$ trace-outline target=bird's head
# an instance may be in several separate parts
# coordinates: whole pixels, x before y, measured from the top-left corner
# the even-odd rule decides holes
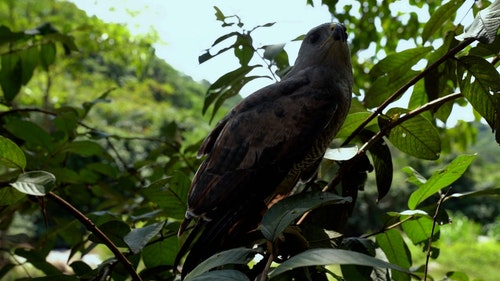
[[[324,66],[341,71],[345,70],[351,72],[352,70],[350,56],[350,52],[347,43],[347,33],[344,25],[337,23],[325,23],[310,30],[306,35],[301,46],[296,60],[294,66],[295,69],[305,69],[311,66]]]

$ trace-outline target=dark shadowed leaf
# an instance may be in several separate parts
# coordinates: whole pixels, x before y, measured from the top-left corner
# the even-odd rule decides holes
[[[265,214],[262,220],[261,230],[265,238],[271,241],[275,241],[285,228],[291,224],[296,219],[307,211],[319,206],[333,204],[341,204],[352,201],[350,200],[352,199],[339,196],[328,192],[314,191],[291,196],[279,201],[270,208]]]
[[[384,139],[381,138],[370,147],[369,151],[372,157],[373,165],[375,170],[376,180],[378,195],[378,200],[382,199],[386,195],[390,189],[392,183],[393,173],[393,167],[391,154],[389,148],[386,143]],[[364,130],[360,132],[361,141],[366,142],[376,134],[368,130]]]
[[[277,276],[289,270],[300,267],[322,265],[329,265],[340,264],[338,265],[349,264],[362,265],[372,267],[395,269],[404,272],[409,273],[409,271],[400,267],[370,256],[352,251],[337,249],[311,249],[296,255],[286,261],[269,273],[269,277],[272,278]]]
[[[23,32],[12,32],[7,26],[3,25],[1,26],[0,27],[0,45],[1,45],[17,41],[26,37],[29,37]]]
[[[229,264],[246,264],[252,260],[258,252],[258,251],[252,249],[244,248],[235,248],[215,254],[200,264],[188,274],[184,280],[187,281],[193,280],[197,277],[206,272],[216,267]]]
[[[160,223],[151,224],[141,228],[132,229],[126,236],[125,234],[124,240],[127,244],[133,253],[135,254],[139,253],[148,242],[160,232],[164,223],[160,221]]]
[[[375,236],[377,243],[385,254],[389,262],[396,265],[400,266],[403,268],[409,268],[412,263],[411,259],[411,255],[407,246],[403,239],[402,235],[398,230],[394,229],[390,229]],[[392,270],[392,276],[393,280],[398,281],[409,281],[411,277],[407,274],[403,273],[396,270]]]
[[[34,70],[38,64],[39,60],[39,51],[36,45],[26,49],[19,53],[21,61],[22,74],[21,81],[23,85],[26,85],[31,78],[33,74]]]
[[[22,171],[26,166],[26,158],[24,153],[14,142],[7,138],[0,136],[0,163],[8,167],[12,168],[16,168]]]
[[[124,242],[124,238],[130,231],[130,227],[126,222],[115,220],[111,220],[113,221],[108,221],[100,225],[99,224],[99,229],[118,247],[127,247],[128,245]],[[98,243],[103,243],[93,233],[89,237],[90,241]]]
[[[19,92],[21,88],[22,84],[22,75],[23,77],[22,64],[20,58],[17,54],[5,54],[0,57],[1,61],[0,76],[0,85],[3,92],[4,98],[7,102],[11,102],[16,96]]]
[[[466,28],[466,32],[462,36],[465,38],[474,38],[478,40],[483,43],[492,43],[497,35],[498,30],[500,26],[500,0],[495,0],[492,4],[485,9],[478,12],[474,20],[470,26]]]
[[[46,261],[46,257],[44,256],[39,252],[34,250],[28,250],[21,248],[19,248],[15,250],[15,254],[26,259],[26,262],[30,263],[32,265],[36,268],[40,270],[45,274],[49,276],[51,275],[54,276],[61,276],[61,272],[53,265]],[[53,278],[58,280],[58,278]]]
[[[440,190],[450,185],[462,176],[465,171],[476,157],[475,153],[474,155],[461,155],[456,158],[448,165],[445,168],[435,172],[433,174],[429,179],[410,195],[408,202],[409,209],[415,209],[420,203]]]
[[[41,196],[45,195],[52,189],[56,179],[54,175],[48,172],[42,171],[32,171],[21,174],[18,178],[16,182],[9,184],[19,191],[30,195]]]
[[[64,152],[68,152],[80,155],[85,157],[96,156],[100,156],[103,154],[103,150],[101,146],[97,143],[92,141],[84,140],[82,141],[74,141],[70,143],[67,144],[63,149]]]
[[[221,270],[206,272],[192,279],[189,280],[194,281],[212,281],[216,280],[225,281],[250,281],[250,279],[243,273],[237,270],[233,270],[227,269],[229,270]]]
[[[56,52],[56,48],[55,43],[50,42],[41,45],[40,53],[41,63],[42,67],[46,70],[48,70],[48,67],[54,63],[55,62]]]
[[[12,187],[8,186],[4,187],[0,187],[0,206],[11,205],[17,202],[26,196],[26,194],[18,191],[18,190]]]
[[[463,1],[453,0],[441,6],[434,12],[429,20],[425,25],[422,34],[422,39],[424,43],[429,40],[429,39],[436,31],[440,30],[447,21],[453,21],[456,12],[463,3]]]
[[[27,146],[30,146],[34,148],[43,148],[50,151],[52,147],[52,143],[51,136],[41,127],[39,125],[29,121],[19,119],[9,119],[5,126],[10,133],[19,138],[25,141]]]
[[[141,255],[144,263],[147,268],[150,268],[167,265],[173,265],[175,257],[179,249],[179,243],[177,237],[173,236],[164,240],[147,245],[142,251]]]

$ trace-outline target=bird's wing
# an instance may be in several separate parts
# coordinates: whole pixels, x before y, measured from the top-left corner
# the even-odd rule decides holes
[[[294,163],[300,160],[307,154],[313,143],[329,122],[336,109],[336,102],[330,90],[312,87],[305,71],[305,73],[264,88],[245,99],[238,105],[221,121],[207,138],[200,149],[200,153],[208,155],[194,177],[188,199],[189,211],[193,216],[203,215],[226,204],[237,204],[236,198],[257,197],[262,200],[274,191],[269,189],[275,188],[287,174]]]

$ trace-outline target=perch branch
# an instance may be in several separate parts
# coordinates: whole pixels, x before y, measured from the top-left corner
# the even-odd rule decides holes
[[[76,218],[90,231],[106,245],[111,251],[115,256],[119,262],[123,264],[124,268],[128,271],[133,281],[140,281],[142,280],[130,262],[120,251],[117,247],[91,220],[72,205],[68,202],[54,193],[50,191],[46,196],[60,205],[70,212]]]

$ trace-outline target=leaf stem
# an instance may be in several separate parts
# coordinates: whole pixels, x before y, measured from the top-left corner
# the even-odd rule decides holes
[[[115,256],[119,262],[123,264],[124,268],[128,271],[133,281],[140,281],[142,280],[130,262],[120,251],[117,247],[91,220],[72,205],[68,202],[59,196],[52,192],[49,192],[46,196],[60,205],[70,212],[77,219],[90,231],[106,245],[111,251]]]

